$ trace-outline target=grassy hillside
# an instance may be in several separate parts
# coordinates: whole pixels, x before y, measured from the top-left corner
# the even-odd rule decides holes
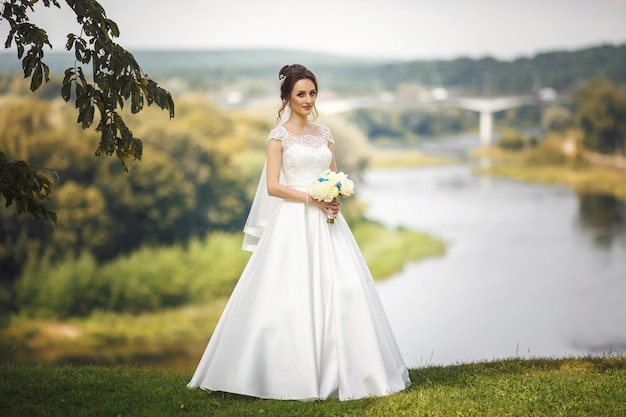
[[[261,400],[237,395],[190,390],[185,387],[191,375],[153,369],[121,367],[61,367],[0,365],[0,407],[3,416],[147,416],[151,417],[184,415],[189,416],[270,416],[274,417],[317,416],[331,417],[406,416],[448,417],[455,416],[543,416],[594,417],[605,416],[626,417],[626,357],[607,357],[601,358],[507,360],[440,367],[431,367],[409,370],[413,385],[405,391],[384,397],[342,402],[336,400],[312,402]]]

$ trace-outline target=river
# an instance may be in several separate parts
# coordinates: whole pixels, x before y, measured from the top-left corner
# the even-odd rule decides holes
[[[474,174],[470,163],[448,166],[366,171],[358,196],[369,204],[367,215],[391,227],[402,226],[428,232],[443,239],[447,245],[447,255],[407,265],[402,272],[378,284],[378,289],[408,367],[450,364],[515,357],[558,357],[626,353],[626,204],[607,196],[577,196],[569,187],[528,183]],[[473,139],[464,138],[440,143],[439,151],[453,151],[472,143]]]

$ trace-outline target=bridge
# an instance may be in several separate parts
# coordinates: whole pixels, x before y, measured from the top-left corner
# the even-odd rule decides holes
[[[367,96],[347,98],[329,99],[321,98],[317,103],[317,107],[322,114],[336,114],[358,109],[390,106],[405,107],[433,104],[469,110],[479,113],[479,135],[482,146],[488,146],[492,143],[493,131],[493,115],[498,112],[523,106],[538,105],[557,101],[557,92],[551,88],[543,88],[535,94],[511,96],[489,97],[477,97],[449,96],[447,90],[440,88],[435,88],[428,93],[412,97],[398,97],[390,93],[384,93],[378,96]]]

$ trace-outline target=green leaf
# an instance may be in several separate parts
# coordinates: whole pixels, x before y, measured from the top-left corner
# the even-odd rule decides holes
[[[91,105],[82,109],[79,115],[78,120],[78,121],[82,123],[82,128],[85,129],[91,126],[91,125],[93,121],[95,109],[93,105]]]
[[[31,75],[36,64],[34,57],[34,56],[29,53],[22,61],[22,66],[24,73],[24,77],[26,78],[30,76]]]
[[[69,101],[71,97],[71,81],[67,81],[69,82],[64,83],[62,88],[61,91],[62,98],[63,98],[65,102],[69,102]]]
[[[65,70],[64,75],[63,84],[65,84],[69,82],[73,77],[74,79],[74,69],[70,67]]]
[[[85,48],[84,47],[80,42],[75,42],[74,46],[75,52],[75,57],[79,62],[84,63]]]
[[[131,111],[133,114],[137,113],[142,110],[144,101],[142,93],[140,88],[136,85],[134,90],[132,90],[131,95]]]
[[[124,85],[121,91],[122,96],[126,99],[128,99],[129,95],[130,95],[131,89],[134,85],[135,84],[133,79],[130,77],[128,77],[128,79]]]
[[[68,38],[66,43],[65,48],[68,52],[69,51],[73,48],[74,44],[76,41],[76,36],[73,34],[68,34],[67,37]]]
[[[41,64],[36,66],[33,75],[32,75],[30,87],[31,91],[35,91],[39,88],[42,83],[44,70],[42,65]]]
[[[7,49],[11,47],[13,38],[15,34],[16,30],[12,28],[9,33],[6,39],[5,44],[5,49]]]
[[[43,2],[46,7],[50,7],[50,5],[51,3],[55,5],[57,8],[61,8],[60,7],[59,3],[55,0],[43,0]]]
[[[42,62],[41,65],[43,67],[44,75],[46,83],[49,82],[49,73],[50,71],[48,65]]]
[[[140,160],[142,159],[143,147],[142,141],[138,138],[133,138],[132,141],[133,148],[133,152],[135,156],[136,159]]]
[[[107,19],[105,21],[108,27],[112,37],[119,37],[120,34],[119,29],[117,25],[113,20]]]
[[[77,107],[79,107],[78,102],[79,104],[79,100],[84,100],[85,98],[85,91],[82,85],[78,83],[76,83],[75,88],[77,104]]]

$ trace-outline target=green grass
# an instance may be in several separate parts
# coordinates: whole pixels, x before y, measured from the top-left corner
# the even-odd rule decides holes
[[[493,167],[482,172],[483,173],[525,181],[568,185],[576,191],[582,193],[589,193],[608,194],[626,202],[626,174],[599,167],[589,167],[576,169],[566,166],[544,166],[522,165],[512,165],[506,166],[502,165]]]
[[[439,239],[428,234],[403,228],[389,229],[376,222],[364,220],[353,226],[352,230],[374,279],[386,278],[401,270],[407,262],[417,261],[427,257],[440,256],[445,253],[445,244]]]
[[[413,385],[406,390],[390,396],[342,402],[336,400],[309,402],[262,400],[238,395],[189,390],[185,386],[191,375],[154,369],[121,367],[29,366],[0,365],[0,408],[3,416],[134,416],[238,416],[268,416],[277,417],[312,416],[337,417],[360,416],[426,416],[430,417],[505,416],[561,416],[618,417],[626,415],[626,357],[605,357],[601,358],[540,359],[515,359],[440,367],[430,367],[409,370]]]
[[[368,163],[368,167],[377,169],[384,168],[398,168],[405,167],[428,166],[456,163],[454,159],[435,156],[424,153],[417,150],[408,148],[394,149],[373,146],[373,149],[369,156]]]

